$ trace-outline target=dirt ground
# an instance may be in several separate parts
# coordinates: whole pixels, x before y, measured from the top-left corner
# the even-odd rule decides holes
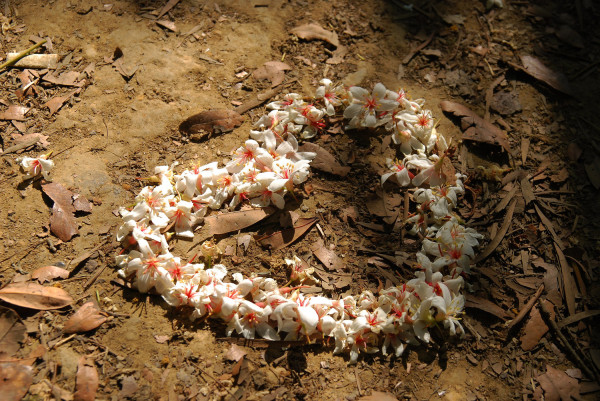
[[[487,10],[483,1],[416,1],[411,9],[405,1],[275,1],[180,1],[159,19],[174,23],[175,31],[155,21],[165,1],[5,0],[0,6],[3,20],[0,54],[23,51],[43,37],[51,40],[41,52],[60,54],[59,72],[77,71],[79,85],[59,85],[39,79],[22,98],[17,95],[22,67],[0,72],[0,113],[13,103],[31,108],[22,121],[0,121],[3,150],[42,133],[39,143],[0,157],[0,284],[26,280],[34,269],[49,265],[65,266],[78,273],[56,283],[75,299],[74,307],[44,312],[14,307],[27,327],[27,337],[14,357],[25,358],[42,344],[45,353],[32,364],[33,381],[24,400],[73,399],[79,358],[87,355],[100,375],[97,399],[181,400],[248,399],[355,400],[377,391],[389,394],[363,399],[452,400],[542,400],[539,377],[551,366],[574,377],[579,399],[598,399],[598,385],[579,370],[583,368],[552,330],[525,352],[522,336],[545,323],[539,319],[507,334],[505,321],[514,318],[542,283],[547,285],[542,296],[557,306],[556,322],[580,312],[589,314],[561,328],[592,373],[600,369],[600,352],[592,312],[598,309],[598,248],[600,220],[596,212],[600,174],[600,114],[598,110],[600,42],[596,20],[600,10],[589,2],[505,1],[505,8]],[[515,188],[517,200],[511,228],[492,254],[475,268],[465,322],[468,329],[463,341],[441,340],[428,347],[411,348],[400,358],[362,355],[357,365],[349,365],[347,355],[333,355],[330,344],[288,346],[228,340],[219,321],[189,322],[186,310],[172,310],[157,295],[141,296],[118,280],[113,257],[120,251],[115,239],[119,207],[130,205],[154,167],[180,161],[184,166],[224,159],[247,138],[250,127],[264,112],[262,105],[244,114],[245,122],[233,131],[198,140],[180,133],[179,124],[191,115],[209,109],[233,109],[271,88],[269,82],[255,80],[250,73],[273,59],[289,64],[283,90],[312,95],[322,76],[344,84],[370,87],[379,81],[392,89],[404,88],[414,98],[423,97],[439,123],[438,130],[460,144],[462,129],[440,109],[440,101],[451,100],[464,104],[508,133],[512,156],[494,147],[460,146],[453,159],[456,168],[470,176],[460,214],[487,238],[481,249],[496,235],[508,213],[497,205]],[[310,248],[320,240],[342,257],[349,283],[336,287],[337,277],[321,270],[332,284],[322,291],[333,296],[390,283],[390,277],[411,278],[410,266],[401,259],[419,248],[418,238],[401,237],[373,206],[382,195],[378,178],[392,152],[380,136],[326,132],[315,141],[352,169],[346,178],[314,170],[300,199],[287,207],[304,217],[319,216],[319,227],[289,247],[271,253],[252,240],[247,252],[222,257],[232,271],[267,274],[284,284],[287,280],[282,258],[297,253],[319,268]],[[37,155],[53,150],[52,180],[93,202],[93,212],[76,216],[80,234],[64,242],[48,232],[52,201],[44,196],[38,183],[23,188],[16,157]],[[110,314],[109,320],[93,331],[72,336],[61,331],[72,311],[91,299]],[[570,78],[572,97],[523,72],[521,55],[533,55]],[[293,27],[312,21],[337,34],[348,54],[331,62],[336,48],[321,40],[300,40],[289,32]],[[512,169],[497,180],[481,173],[493,165]],[[45,103],[58,96],[69,97],[53,115]],[[239,365],[229,356],[233,343],[247,353]],[[218,238],[220,248],[235,247],[236,236]],[[527,175],[535,200],[529,201],[521,180]],[[183,255],[192,242],[175,239],[174,246]],[[392,199],[403,199],[401,189],[386,187]],[[475,305],[484,299],[507,314],[503,319],[493,307]],[[350,207],[358,213],[353,222],[343,217]],[[118,66],[113,62],[117,47],[123,53]],[[492,95],[507,94],[506,102]]]

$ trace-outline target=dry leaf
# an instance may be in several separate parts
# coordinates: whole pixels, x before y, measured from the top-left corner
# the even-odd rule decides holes
[[[565,75],[559,72],[556,72],[547,67],[538,59],[532,56],[525,55],[520,57],[524,67],[524,71],[533,77],[544,82],[553,88],[570,96],[575,96],[575,95]]]
[[[262,246],[269,248],[274,251],[286,247],[292,243],[307,232],[319,220],[316,218],[300,218],[293,228],[287,228],[282,230],[269,232],[262,235],[256,235],[255,238]]]
[[[238,361],[242,358],[247,354],[245,351],[235,344],[231,344],[230,348],[227,352],[225,356],[225,358],[231,361]]]
[[[225,234],[231,232],[235,232],[253,225],[274,213],[275,209],[273,208],[257,208],[257,209],[229,212],[210,216],[205,218],[204,221],[205,227],[207,227],[209,236]]]
[[[92,204],[83,196],[78,194],[74,194],[72,198],[73,202],[73,206],[76,212],[89,213],[93,212],[92,211]]]
[[[463,139],[472,141],[488,143],[489,144],[502,146],[508,153],[511,153],[509,144],[507,134],[492,124],[484,120],[466,106],[450,101],[441,101],[440,105],[443,111],[449,113],[453,114],[461,119],[461,127],[464,132]]]
[[[81,357],[78,364],[76,383],[76,391],[73,395],[73,401],[94,401],[96,398],[96,393],[99,386],[99,382],[97,370],[92,361],[84,357]]]
[[[72,203],[74,194],[59,184],[55,183],[50,183],[42,186],[43,192],[54,201],[52,212],[50,219],[50,228],[53,234],[63,241],[65,242],[69,241],[72,237],[78,233],[77,223],[76,222],[74,216],[75,209]]]
[[[162,344],[170,340],[171,338],[171,336],[169,335],[154,335],[155,341],[160,344]]]
[[[33,140],[38,139],[38,144],[39,144],[44,148],[50,147],[50,143],[48,141],[48,135],[44,135],[40,133],[32,133],[30,134],[25,134],[16,138],[15,139],[15,145],[29,142]]]
[[[319,25],[315,23],[309,23],[296,27],[291,30],[291,33],[297,36],[302,39],[310,40],[315,39],[323,40],[331,44],[336,47],[340,46],[339,45],[339,41],[337,33],[329,31],[325,29]]]
[[[24,397],[32,383],[33,377],[33,372],[31,366],[23,365],[16,363],[0,363],[0,392],[3,401],[19,401]]]
[[[174,22],[167,20],[158,20],[156,21],[155,21],[157,25],[161,26],[173,32],[177,32],[177,29]]]
[[[63,289],[55,287],[45,287],[35,283],[14,283],[6,286],[0,290],[0,299],[11,304],[33,309],[44,310],[58,309],[70,304],[74,301],[69,294]]]
[[[87,302],[78,309],[65,323],[63,331],[68,334],[86,332],[97,328],[107,320],[107,315],[99,310],[97,306],[92,302]]]
[[[347,175],[351,169],[349,166],[342,166],[327,150],[316,144],[307,142],[300,146],[298,150],[302,152],[313,152],[317,154],[315,158],[311,163],[311,168],[315,169],[343,177]]]
[[[49,108],[50,114],[51,115],[52,115],[58,111],[64,104],[64,103],[68,101],[71,96],[56,96],[44,104],[44,106]]]
[[[6,111],[0,112],[0,120],[11,120],[22,121],[26,120],[25,115],[30,109],[26,107],[17,105],[10,105]]]
[[[574,399],[580,399],[579,385],[578,380],[570,377],[564,372],[554,368],[547,364],[547,372],[535,378],[540,384],[544,391],[545,401],[570,401]]]
[[[520,339],[521,341],[521,346],[524,351],[532,350],[539,342],[549,329],[542,317],[538,308],[533,308],[530,313],[530,317],[523,330],[523,334]],[[546,308],[550,313],[552,319],[555,320],[554,306],[550,301],[546,300],[544,302]]]
[[[285,71],[292,68],[288,65],[279,61],[270,61],[265,63],[259,68],[253,71],[252,74],[256,80],[262,80],[267,79],[272,83],[271,87],[275,87],[283,82],[285,75]]]
[[[85,80],[78,81],[80,73],[76,71],[71,71],[62,73],[58,78],[51,73],[46,74],[43,78],[44,81],[52,83],[56,85],[65,86],[74,86],[81,87],[85,84]]]
[[[194,115],[188,118],[180,124],[179,131],[188,136],[201,134],[200,139],[209,134],[229,132],[240,125],[243,121],[243,117],[233,110],[217,109],[202,112]]]
[[[238,247],[243,248],[245,252],[248,248],[252,237],[250,234],[245,234],[238,237],[237,242]]]
[[[50,266],[45,266],[37,269],[31,273],[31,278],[38,280],[39,283],[42,284],[47,281],[50,281],[56,278],[64,278],[62,279],[68,278],[70,272],[68,270],[61,268],[57,266],[49,265]]]
[[[466,308],[473,308],[478,309],[493,315],[501,319],[505,320],[511,317],[509,314],[497,305],[489,300],[470,295],[465,295],[466,300],[465,305]]]
[[[138,392],[139,386],[136,381],[135,377],[131,376],[128,376],[123,379],[121,384],[122,388],[119,394],[119,399],[123,399],[134,396]]]
[[[129,81],[135,74],[138,68],[138,66],[137,65],[133,67],[126,67],[123,63],[123,59],[120,57],[116,58],[115,57],[115,61],[111,64],[122,76],[126,81]]]
[[[25,340],[26,336],[26,328],[22,321],[14,310],[0,306],[0,353],[10,356],[14,355],[19,350],[21,342]]]
[[[311,248],[312,252],[323,265],[329,270],[334,270],[339,271],[343,270],[345,265],[342,259],[338,257],[335,252],[325,247],[322,241],[317,241]]]
[[[581,49],[585,48],[583,37],[576,31],[568,25],[562,25],[555,33],[558,38],[564,42],[574,47]]]
[[[169,0],[163,7],[159,13],[157,17],[157,19],[159,19],[173,8],[181,0]]]
[[[357,401],[398,401],[396,397],[392,394],[387,392],[372,391],[371,395],[358,398]]]

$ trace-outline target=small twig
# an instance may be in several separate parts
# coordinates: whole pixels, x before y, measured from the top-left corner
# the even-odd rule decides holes
[[[72,334],[72,335],[62,340],[61,340],[55,344],[49,347],[50,350],[56,348],[57,348],[63,344],[73,339],[76,335],[77,334]]]
[[[6,68],[11,66],[27,55],[27,54],[41,46],[47,42],[47,40],[45,39],[41,41],[32,46],[26,50],[20,53],[14,58],[7,61],[0,65],[0,71]]]
[[[534,295],[530,299],[524,307],[519,312],[515,318],[511,320],[507,327],[508,329],[507,336],[507,340],[511,335],[514,328],[518,326],[521,321],[527,316],[541,295],[544,289],[544,284],[542,283]]]
[[[358,368],[356,366],[354,372],[355,375],[357,388],[358,396],[362,396],[362,393],[360,379],[358,372]]]
[[[576,362],[589,378],[598,380],[598,378],[594,371],[588,367],[588,366],[571,345],[570,343],[561,331],[557,324],[550,316],[550,314],[541,300],[538,300],[538,304],[542,316],[554,334],[557,336],[568,353]]]
[[[419,45],[412,51],[402,60],[402,64],[406,65],[407,64],[411,61],[413,57],[430,44],[436,33],[436,31],[435,31],[431,33],[431,34],[423,43]]]

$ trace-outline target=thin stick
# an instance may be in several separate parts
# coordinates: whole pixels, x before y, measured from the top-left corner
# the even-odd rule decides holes
[[[511,320],[507,327],[508,329],[507,337],[508,339],[513,330],[529,313],[541,295],[544,289],[544,284],[542,283],[534,295],[530,299],[524,307],[513,320]]]
[[[542,316],[552,331],[559,339],[563,345],[570,356],[571,356],[590,379],[597,379],[595,373],[588,366],[571,345],[570,343],[564,335],[560,330],[557,324],[554,320],[550,318],[550,314],[541,300],[538,300],[538,303],[540,310]]]
[[[5,62],[1,65],[0,66],[0,70],[1,70],[10,66],[11,66],[27,55],[27,54],[41,46],[47,42],[45,39],[41,41],[32,46],[26,50],[20,53],[14,58]]]

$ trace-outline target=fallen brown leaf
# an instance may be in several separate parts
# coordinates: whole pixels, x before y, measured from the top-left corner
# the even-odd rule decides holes
[[[0,120],[11,120],[22,121],[26,120],[25,115],[30,109],[26,107],[17,105],[10,105],[6,111],[0,112]]]
[[[225,234],[231,232],[235,232],[253,225],[274,213],[275,209],[269,207],[267,208],[261,208],[224,213],[210,216],[205,218],[204,221],[205,227],[207,227],[209,236]]]
[[[443,111],[454,115],[460,118],[461,124],[461,128],[464,132],[463,138],[466,140],[485,143],[500,146],[505,149],[509,154],[511,152],[506,133],[482,118],[467,107],[458,103],[447,101],[441,101],[440,105]]]
[[[33,309],[44,310],[58,309],[70,304],[74,301],[69,294],[63,289],[55,287],[45,287],[35,283],[14,283],[6,286],[0,290],[0,299],[11,304]]]
[[[312,152],[316,153],[316,156],[311,163],[311,167],[315,169],[343,177],[347,175],[352,168],[348,166],[343,166],[337,161],[333,155],[317,144],[307,142],[300,146],[298,150],[302,152]]]
[[[549,365],[546,365],[546,373],[536,377],[537,380],[544,391],[545,401],[569,401],[573,399],[580,399],[579,385],[578,380],[570,377],[564,372],[554,368]]]
[[[61,268],[57,266],[50,265],[48,266],[40,267],[31,273],[31,277],[37,280],[41,284],[48,281],[48,282],[56,278],[68,278],[70,273],[68,270]]]
[[[15,354],[20,349],[20,343],[24,341],[26,336],[26,328],[22,321],[14,310],[0,306],[0,354],[11,356]]]
[[[177,29],[175,24],[173,21],[165,20],[159,20],[155,21],[157,25],[161,26],[173,32],[177,32]]]
[[[80,73],[76,71],[71,71],[63,73],[57,77],[50,73],[46,74],[43,78],[44,81],[52,83],[56,85],[65,86],[73,86],[82,87],[85,83],[85,79],[79,81]]]
[[[32,383],[33,379],[33,372],[31,366],[23,365],[16,363],[0,363],[0,392],[3,401],[19,401],[24,397]]]
[[[76,391],[73,395],[73,401],[92,401],[96,399],[96,394],[99,384],[98,373],[93,361],[82,356],[79,360],[78,365],[76,381]]]
[[[292,69],[290,66],[282,62],[278,61],[270,61],[265,63],[260,67],[252,72],[252,76],[258,80],[268,80],[272,83],[271,87],[275,87],[283,82],[285,75],[285,71]]]
[[[319,241],[314,243],[311,249],[313,253],[322,264],[329,270],[334,270],[339,271],[343,270],[345,265],[342,259],[338,257],[335,252],[325,247],[323,241]]]
[[[55,183],[50,183],[42,186],[43,192],[54,201],[52,212],[50,219],[50,229],[58,238],[65,242],[69,241],[74,235],[78,234],[77,222],[75,220],[74,215],[75,209],[72,203],[74,194],[65,188],[61,184]]]
[[[524,351],[530,351],[536,346],[549,329],[549,328],[544,321],[540,313],[538,308],[534,308],[531,312],[530,317],[523,330],[523,334],[520,339],[521,341],[521,346]],[[554,310],[554,306],[550,301],[546,300],[544,302],[546,307],[550,312],[552,319],[555,319]]]
[[[243,121],[243,117],[233,110],[217,109],[213,109],[196,114],[188,118],[180,124],[179,131],[188,136],[197,135],[201,135],[197,140],[205,139],[204,137],[214,133],[222,133],[229,132],[240,125]]]
[[[107,320],[107,315],[99,310],[97,306],[92,302],[87,302],[78,309],[65,323],[63,330],[66,334],[86,332],[97,328]]]
[[[524,71],[536,79],[541,81],[553,88],[570,96],[575,96],[574,92],[564,74],[552,70],[546,66],[537,58],[529,55],[524,55],[520,57],[524,68]]]
[[[51,115],[52,115],[58,111],[64,104],[66,102],[75,94],[81,89],[73,91],[72,91],[67,94],[63,96],[57,96],[51,99],[43,105],[49,108],[50,114]]]
[[[302,39],[309,40],[316,39],[325,41],[331,44],[336,47],[340,46],[339,45],[339,41],[337,33],[327,30],[315,23],[309,23],[296,27],[291,30],[291,33],[297,36]]]
[[[225,358],[231,361],[238,361],[242,358],[247,354],[244,350],[235,344],[231,344],[230,348],[227,352],[225,356]]]
[[[277,250],[288,246],[311,229],[313,225],[317,223],[318,218],[300,218],[294,227],[281,230],[268,232],[264,234],[255,236],[255,239],[264,247],[270,248],[272,250]]]
[[[486,299],[485,299],[470,295],[466,295],[465,298],[466,298],[465,307],[478,309],[493,315],[501,319],[505,320],[511,317],[507,312],[494,303]]]

